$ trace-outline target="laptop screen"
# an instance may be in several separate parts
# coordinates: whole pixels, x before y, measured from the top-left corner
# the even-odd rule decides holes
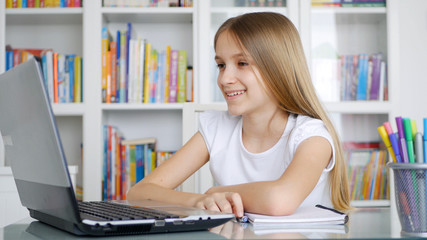
[[[66,163],[54,118],[46,92],[44,88],[42,74],[38,63],[34,58],[0,75],[0,130],[3,140],[6,161],[10,164],[16,182],[22,205],[28,208],[48,213],[54,213],[61,215],[62,208],[68,208],[70,212],[62,214],[70,214],[72,219],[75,215],[70,205],[76,205],[71,181],[66,168]],[[62,216],[69,219],[70,217]]]

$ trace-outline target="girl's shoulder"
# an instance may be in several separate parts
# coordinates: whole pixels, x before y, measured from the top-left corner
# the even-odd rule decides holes
[[[293,116],[295,119],[295,128],[315,127],[322,127],[322,126],[326,128],[326,127],[322,120],[314,118],[304,115],[293,115]]]
[[[331,139],[330,135],[325,125],[322,120],[316,119],[308,116],[302,115],[294,115],[294,121],[295,121],[292,132],[292,136],[296,142],[300,142],[305,139],[309,137],[316,136],[320,136],[324,137],[328,139]]]

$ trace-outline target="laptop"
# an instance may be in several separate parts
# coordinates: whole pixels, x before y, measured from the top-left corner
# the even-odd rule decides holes
[[[235,215],[169,204],[155,201],[118,201],[78,202],[71,182],[64,153],[54,117],[46,91],[39,62],[33,58],[0,75],[0,137],[4,145],[5,157],[10,164],[22,205],[28,209],[31,217],[50,225],[77,235],[87,235],[100,236],[188,231],[205,230],[220,225],[232,219]],[[104,213],[109,216],[100,216]]]

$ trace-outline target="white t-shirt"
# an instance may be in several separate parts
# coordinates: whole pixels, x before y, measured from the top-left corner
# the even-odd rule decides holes
[[[301,142],[310,137],[319,136],[326,138],[330,142],[333,151],[333,155],[328,165],[323,171],[317,184],[313,190],[300,206],[312,206],[319,204],[332,207],[332,205],[329,194],[329,173],[334,166],[335,162],[335,152],[332,139],[323,122],[320,120],[301,115],[290,115],[286,126],[282,136],[276,144],[265,152],[259,153],[251,153],[247,151],[242,142],[242,120],[241,116],[235,116],[231,115],[227,112],[215,111],[207,111],[200,114],[199,123],[199,129],[204,139],[210,155],[210,169],[215,181],[219,185],[232,185],[260,181],[271,181],[280,178],[291,162],[297,148]]]

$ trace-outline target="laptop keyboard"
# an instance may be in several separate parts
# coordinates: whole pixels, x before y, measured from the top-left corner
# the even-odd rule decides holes
[[[162,220],[168,218],[179,218],[180,216],[154,209],[135,207],[130,206],[116,203],[108,202],[79,202],[79,207],[80,213],[91,215],[100,218],[112,221],[117,220],[132,220],[149,219]]]

